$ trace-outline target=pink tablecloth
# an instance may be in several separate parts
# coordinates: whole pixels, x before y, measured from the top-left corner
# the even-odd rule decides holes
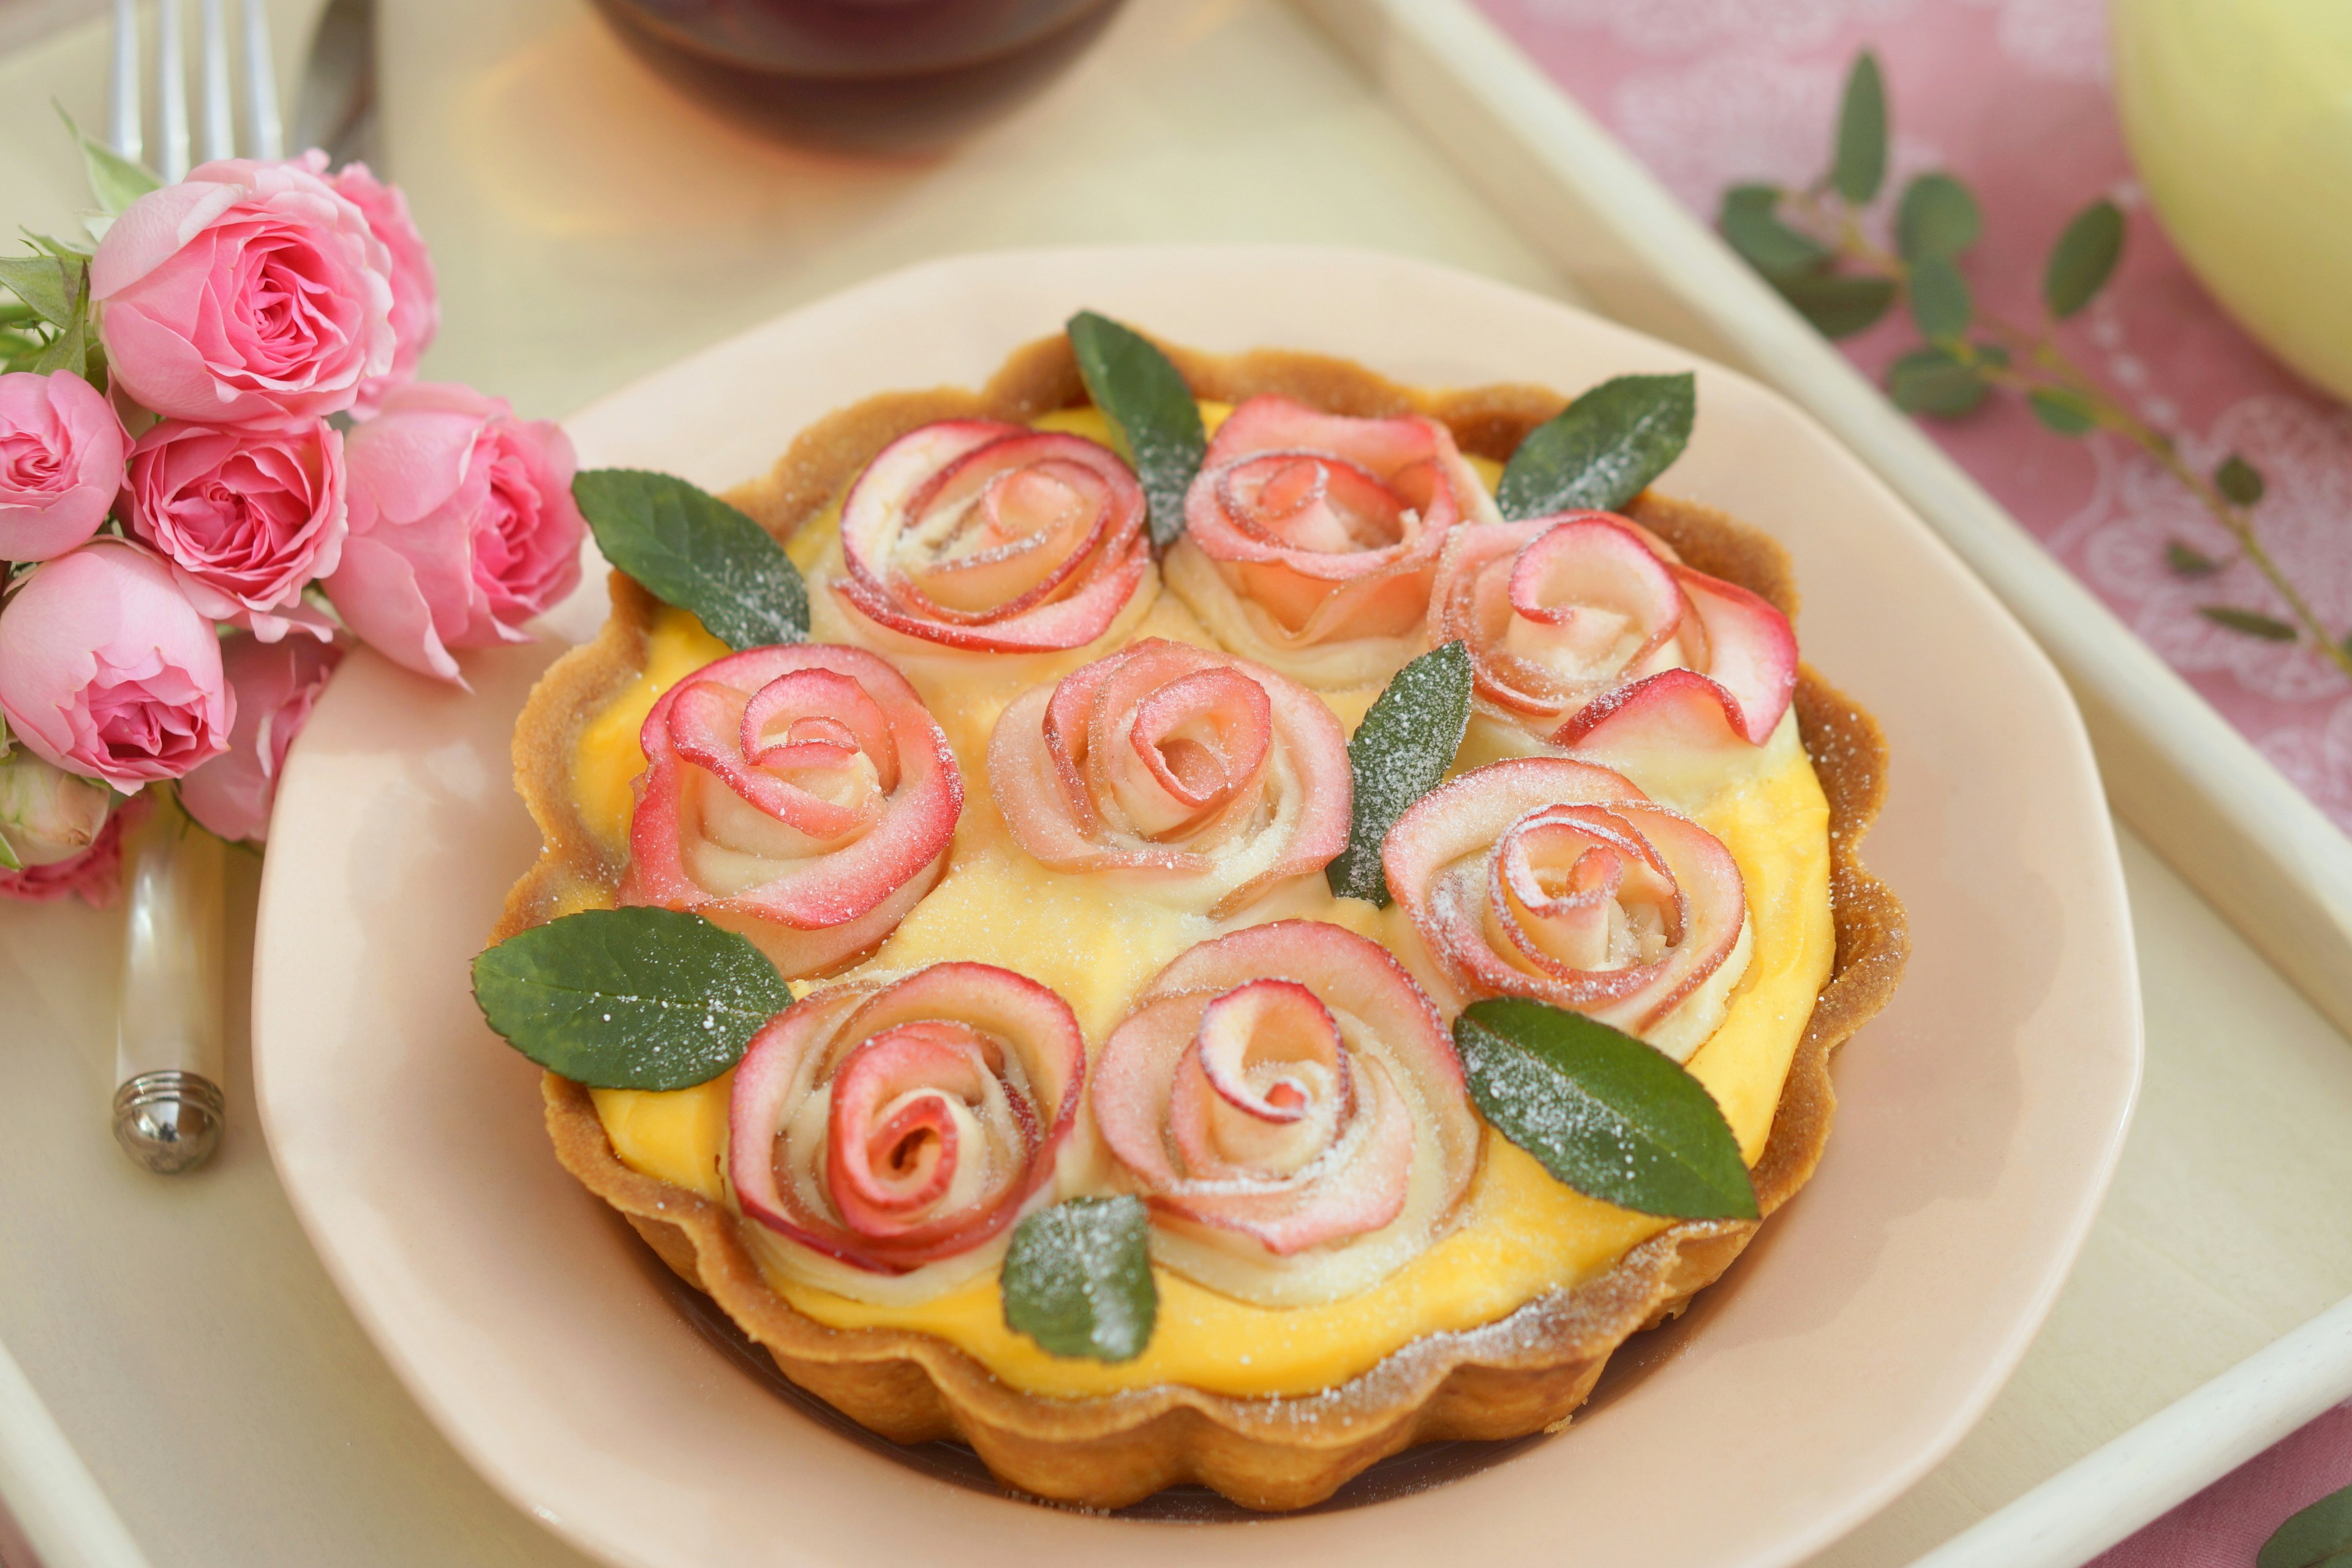
[[[2257,517],[2267,543],[2339,639],[2352,626],[2352,414],[2281,367],[2224,317],[2166,242],[2135,183],[2108,97],[2105,0],[1480,0],[1486,11],[1696,210],[1712,219],[1727,185],[1759,179],[1803,186],[1823,172],[1844,71],[1862,47],[1876,49],[1885,72],[1894,132],[1885,207],[1910,175],[1935,168],[1958,173],[1981,198],[1987,232],[1963,265],[1980,302],[2015,321],[2036,318],[2042,258],[2069,216],[2105,192],[2131,214],[2124,263],[2100,300],[2063,330],[2063,346],[2207,471],[2233,450],[2255,464],[2269,484]],[[2111,435],[2077,439],[2045,431],[2014,396],[2000,395],[1965,420],[1927,426],[1950,453],[2338,823],[2352,832],[2352,680],[2312,651],[2226,629],[2197,613],[2217,604],[2282,616],[2283,608],[2252,567],[2237,563],[2205,579],[2180,577],[2166,563],[2174,540],[2218,560],[2234,554],[2228,537],[2151,458]],[[1843,346],[1874,375],[1919,338],[1900,313]]]

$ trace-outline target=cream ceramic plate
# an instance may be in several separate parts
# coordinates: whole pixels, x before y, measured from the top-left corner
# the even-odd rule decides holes
[[[466,968],[537,841],[508,778],[510,723],[556,641],[471,659],[471,693],[437,688],[365,654],[350,660],[311,720],[280,796],[262,898],[254,1015],[255,1070],[271,1152],[310,1235],[363,1324],[441,1429],[498,1487],[556,1531],[617,1563],[668,1568],[810,1563],[868,1568],[933,1559],[1025,1568],[1084,1560],[1374,1564],[1550,1561],[1765,1568],[1814,1551],[1885,1502],[1953,1446],[2013,1367],[2056,1292],[2107,1182],[2132,1107],[2141,1054],[2137,983],[2116,850],[2078,716],[2049,665],[1997,603],[1871,474],[1777,395],[1701,363],[1697,435],[1664,488],[1731,510],[1784,541],[1797,558],[1805,655],[1883,720],[1894,755],[1890,799],[1864,855],[1907,904],[1916,948],[1901,993],[1837,1058],[1840,1120],[1820,1174],[1679,1326],[1634,1341],[1570,1432],[1493,1450],[1394,1461],[1339,1500],[1389,1500],[1215,1532],[1049,1511],[960,1483],[952,1449],[906,1459],[814,1420],[682,1303],[629,1233],[557,1167],[541,1129],[535,1070],[484,1030],[468,996]],[[989,254],[895,274],[775,321],[604,401],[571,424],[584,464],[664,468],[716,489],[760,473],[805,422],[876,391],[984,380],[1013,347],[1091,306],[1204,350],[1276,345],[1345,354],[1415,384],[1529,380],[1572,391],[1616,373],[1685,368],[1690,356],[1578,311],[1469,276],[1379,255],[1280,248],[1147,249]],[[552,619],[563,637],[589,636],[604,612],[599,574]]]

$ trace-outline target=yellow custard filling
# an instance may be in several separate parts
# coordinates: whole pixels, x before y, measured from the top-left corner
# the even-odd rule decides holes
[[[1245,1304],[1158,1267],[1159,1321],[1145,1353],[1122,1364],[1054,1356],[1004,1325],[997,1280],[983,1277],[918,1306],[865,1304],[771,1272],[770,1282],[798,1310],[834,1328],[887,1327],[930,1332],[957,1345],[1010,1384],[1037,1394],[1080,1397],[1172,1382],[1237,1395],[1310,1394],[1360,1373],[1417,1337],[1490,1324],[1538,1295],[1594,1278],[1668,1223],[1587,1198],[1556,1183],[1531,1157],[1488,1131],[1478,1173],[1453,1230],[1374,1289],[1329,1305],[1275,1310]],[[1157,636],[1214,647],[1173,595],[1161,595],[1101,645],[1051,658],[1021,658],[1015,682],[974,679],[972,658],[903,666],[957,750],[967,793],[947,875],[864,967],[899,972],[950,959],[977,959],[1017,970],[1062,994],[1097,1048],[1145,984],[1188,946],[1227,929],[1285,917],[1330,921],[1403,952],[1409,929],[1402,910],[1331,897],[1319,877],[1223,922],[1179,913],[1097,879],[1048,870],[1020,849],[989,796],[983,752],[995,715],[1018,689],[1059,676],[1132,637]],[[1746,880],[1754,951],[1720,1026],[1686,1065],[1717,1098],[1750,1164],[1761,1154],[1789,1065],[1833,960],[1826,803],[1789,716],[1755,769],[1691,813],[1730,848]],[[643,676],[583,730],[572,783],[574,804],[590,828],[616,847],[625,841],[633,779],[644,765],[636,731],[660,690],[728,651],[688,615],[665,607],[657,613]],[[615,1152],[626,1165],[719,1201],[730,1077],[678,1092],[591,1091]],[[790,553],[815,576],[838,548],[829,513],[795,535]],[[1376,691],[1328,694],[1344,728],[1353,730]],[[1039,423],[1101,437],[1100,416],[1080,409]],[[824,640],[829,595],[813,583],[816,638]],[[1223,408],[1203,405],[1213,427]]]

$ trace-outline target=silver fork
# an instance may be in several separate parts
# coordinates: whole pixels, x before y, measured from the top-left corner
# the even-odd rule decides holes
[[[225,845],[192,825],[172,799],[161,799],[127,845],[125,944],[119,1008],[113,1126],[118,1142],[137,1163],[158,1173],[177,1173],[203,1164],[218,1142],[225,1117]],[[168,183],[188,172],[191,142],[181,0],[155,0],[157,173]],[[263,160],[282,157],[282,132],[267,20],[261,0],[241,0],[246,153]],[[224,0],[201,0],[201,150],[206,161],[236,155],[236,107]],[[137,163],[143,153],[137,0],[116,0],[108,139],[116,152]]]

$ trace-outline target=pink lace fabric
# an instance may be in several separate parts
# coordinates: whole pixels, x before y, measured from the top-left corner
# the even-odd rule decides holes
[[[1824,169],[1844,72],[1859,48],[1874,47],[1886,74],[1894,132],[1885,213],[1911,175],[1943,168],[1966,180],[1983,204],[1986,234],[1962,264],[1981,307],[2017,321],[2037,321],[2042,259],[2069,216],[2101,193],[2114,196],[2130,216],[2124,263],[2097,302],[2062,330],[2062,345],[2207,472],[2234,450],[2256,466],[2268,484],[2256,522],[2268,547],[2337,638],[2352,627],[2352,414],[2279,365],[2222,313],[2168,244],[2135,180],[2108,93],[2105,0],[1478,0],[1488,15],[1696,211],[1712,222],[1725,187],[1748,179],[1806,185]],[[2263,640],[2207,621],[2199,607],[2225,605],[2284,618],[2284,607],[2197,502],[2143,453],[2115,437],[2068,437],[2044,430],[2014,395],[1998,394],[1971,416],[1924,427],[2064,563],[2347,831],[2352,831],[2352,681],[2310,647]],[[1874,379],[1919,337],[1900,311],[1841,347]],[[2210,577],[2183,578],[2167,564],[2173,541],[2229,564]]]

